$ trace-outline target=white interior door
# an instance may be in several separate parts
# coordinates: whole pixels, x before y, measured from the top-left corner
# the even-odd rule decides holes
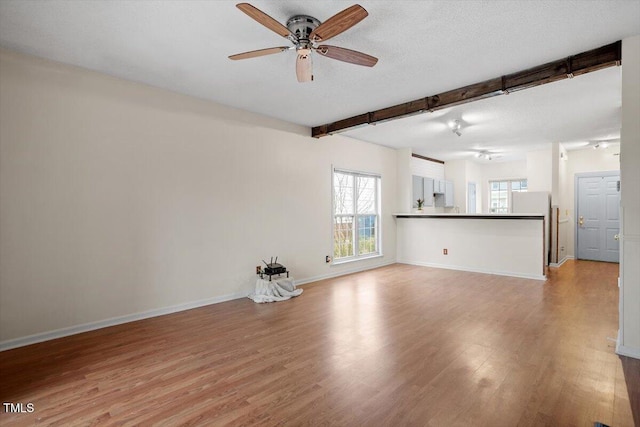
[[[577,245],[577,258],[581,259],[612,262],[619,262],[619,246],[617,238],[619,231],[619,208],[620,204],[619,175],[607,174],[597,176],[591,173],[586,176],[577,176],[576,190],[577,200],[577,227],[576,231]]]

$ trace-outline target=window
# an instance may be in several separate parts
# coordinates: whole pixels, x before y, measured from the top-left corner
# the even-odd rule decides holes
[[[380,254],[380,234],[379,230],[380,216],[380,176],[371,174],[352,172],[335,169],[333,173],[333,230],[334,260],[343,261]]]
[[[490,195],[489,193],[490,207],[490,213],[507,213],[511,212],[512,198],[512,192],[527,192],[527,179],[523,180],[515,180],[493,181],[489,181]]]

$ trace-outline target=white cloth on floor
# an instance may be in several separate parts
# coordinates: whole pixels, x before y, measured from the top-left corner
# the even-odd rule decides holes
[[[247,297],[258,303],[273,302],[286,300],[299,295],[304,291],[296,288],[293,278],[272,278],[271,281],[258,278],[256,283],[255,292]]]

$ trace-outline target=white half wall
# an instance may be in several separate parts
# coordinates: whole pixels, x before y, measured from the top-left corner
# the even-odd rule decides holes
[[[261,260],[276,255],[301,282],[395,262],[396,243],[395,212],[396,197],[396,151],[338,136],[315,139],[310,137],[310,129],[74,67],[0,50],[0,345],[31,336],[43,336],[52,331],[78,331],[84,325],[100,325],[107,319],[131,319],[142,313],[155,313],[247,295],[255,283],[255,268]],[[325,264],[325,255],[332,255],[331,167],[379,173],[382,177],[382,257],[336,266]]]
[[[435,267],[545,280],[543,254],[544,250],[543,233],[543,221],[539,219],[505,219],[457,218],[397,218],[397,262]],[[443,255],[443,249],[447,249],[448,255]]]

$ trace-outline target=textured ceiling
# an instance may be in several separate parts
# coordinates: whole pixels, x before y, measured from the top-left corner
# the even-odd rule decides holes
[[[288,45],[287,41],[255,22],[235,7],[236,1],[119,1],[1,0],[0,5],[0,45],[13,50],[68,63],[304,125],[313,126],[478,82],[588,50],[640,33],[640,0],[486,1],[359,1],[370,15],[355,27],[331,40],[330,44],[362,51],[381,59],[374,68],[361,67],[321,57],[314,57],[314,83],[300,84],[295,80],[295,54],[290,52],[240,61],[230,61],[227,55],[268,47]],[[348,132],[350,136],[391,146],[409,146],[426,155],[454,158],[475,144],[484,148],[520,145],[597,139],[617,132],[620,125],[619,68],[447,110],[443,115],[460,116],[471,125],[460,137],[438,131],[437,113]],[[355,1],[255,1],[250,2],[282,23],[295,14],[310,14],[323,21]],[[424,125],[433,131],[423,136]]]

